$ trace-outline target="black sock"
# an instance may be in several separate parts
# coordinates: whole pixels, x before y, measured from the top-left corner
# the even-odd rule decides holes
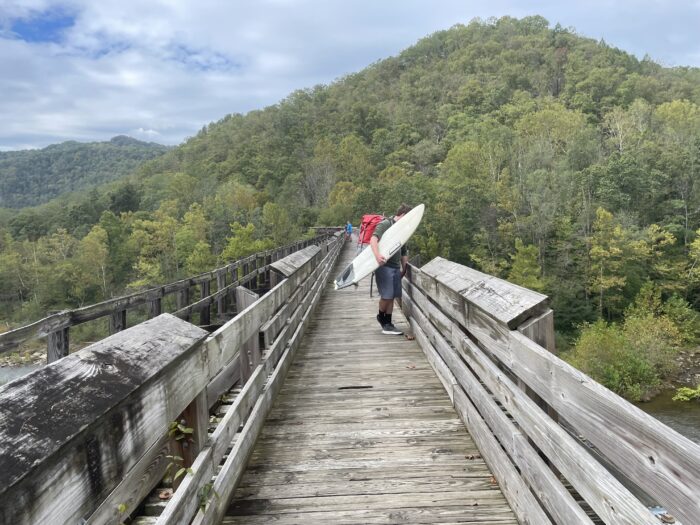
[[[386,324],[392,324],[392,314],[385,314]]]
[[[380,311],[379,312],[377,318],[382,326],[386,324],[387,323],[386,319],[386,315],[384,312]]]

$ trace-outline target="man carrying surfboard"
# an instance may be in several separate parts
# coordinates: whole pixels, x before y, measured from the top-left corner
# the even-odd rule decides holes
[[[393,218],[386,218],[377,225],[371,237],[370,246],[379,267],[375,270],[375,277],[380,298],[377,319],[381,326],[383,334],[396,335],[402,335],[402,331],[398,330],[392,323],[392,315],[394,303],[394,299],[402,297],[401,279],[405,274],[408,262],[408,253],[405,245],[388,259],[379,252],[379,242],[386,231],[413,208],[406,204],[401,204]]]

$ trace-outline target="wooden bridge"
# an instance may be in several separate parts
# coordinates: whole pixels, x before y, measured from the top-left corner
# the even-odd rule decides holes
[[[412,265],[404,283],[403,318],[397,323],[416,339],[382,335],[375,320],[376,298],[370,299],[367,285],[337,292],[326,284],[355,253],[339,234],[325,235],[277,253],[266,252],[237,263],[230,284],[220,277],[214,294],[201,282],[217,279],[218,270],[180,288],[200,287],[200,300],[168,314],[151,309],[151,319],[127,329],[112,322],[115,334],[0,388],[0,524],[351,523],[619,524],[700,523],[700,447],[617,396],[556,357],[553,342],[553,315],[544,296],[437,257],[421,268]],[[61,324],[44,322],[0,336],[0,350],[31,336],[55,334],[82,317],[62,312]],[[134,298],[92,308],[112,317]],[[151,305],[161,291],[140,298],[141,304]],[[189,323],[197,311],[200,326]]]

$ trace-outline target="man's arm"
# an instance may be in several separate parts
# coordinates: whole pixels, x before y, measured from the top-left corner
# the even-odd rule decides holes
[[[405,255],[401,257],[401,277],[403,278],[405,275],[407,270],[408,260],[409,259],[407,255]]]
[[[382,255],[380,253],[378,248],[378,244],[379,240],[376,236],[372,235],[370,242],[370,246],[377,262],[380,266],[386,264],[386,258]]]

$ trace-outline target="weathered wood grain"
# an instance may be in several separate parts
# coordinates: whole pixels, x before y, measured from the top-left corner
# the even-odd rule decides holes
[[[241,383],[244,383],[250,376],[257,365],[259,364],[261,355],[260,350],[258,333],[255,331],[247,341],[243,342],[239,353],[240,367],[240,377]],[[236,287],[236,304],[243,309],[247,308],[255,303],[259,299],[259,295],[248,289],[242,286]]]
[[[256,368],[231,407],[227,411],[212,435],[209,444],[196,459],[191,473],[186,475],[181,486],[177,491],[158,520],[158,524],[168,524],[188,522],[200,505],[198,495],[205,483],[210,479],[215,467],[222,459],[240,425],[246,418],[254,406],[259,408],[260,396],[268,376],[273,373],[267,384],[265,394],[268,399],[264,402],[269,405],[279,387],[280,379],[276,379],[288,369],[290,358],[279,365],[284,369],[276,368],[274,346],[264,363]],[[218,495],[220,490],[227,490],[223,480],[228,474],[226,464],[244,464],[250,449],[242,445],[231,451],[222,471],[218,474],[217,479],[223,485],[214,487]],[[244,428],[244,432],[252,432],[253,437],[242,435],[236,443],[253,442],[259,430],[260,418],[254,410]],[[294,344],[294,337],[298,342],[304,326],[303,320],[295,329],[294,335],[285,355],[289,355],[290,350],[294,351],[298,343]],[[315,303],[312,290],[302,304],[311,309]],[[241,292],[248,292],[254,305],[258,296],[241,288]],[[321,265],[307,279],[320,272]],[[238,303],[246,302],[240,293]],[[213,507],[211,500],[208,511]],[[235,470],[240,467],[228,467]],[[328,267],[328,260],[323,267]],[[233,479],[235,484],[236,475]]]
[[[606,523],[631,525],[652,524],[657,523],[656,518],[618,481],[560,426],[543,413],[535,403],[516,385],[468,338],[464,338],[460,349],[480,378],[515,419],[528,436],[576,489],[586,501]]]
[[[456,388],[455,393],[455,407],[477,444],[489,467],[493,472],[501,488],[517,517],[519,523],[534,525],[553,523],[543,511],[492,433],[468,397],[461,388]]]
[[[170,455],[169,444],[170,439],[164,434],[139,460],[123,477],[113,491],[100,503],[98,508],[86,519],[86,525],[120,525],[124,518],[132,513],[157,484],[161,481],[170,460],[166,456]],[[124,505],[124,512],[119,512],[120,505]]]
[[[47,363],[51,363],[69,355],[69,328],[66,327],[49,334],[47,340]]]
[[[500,443],[518,468],[521,476],[532,489],[556,523],[576,523],[585,524],[591,522],[579,505],[575,502],[566,489],[521,433],[485,390],[478,379],[461,359],[455,350],[451,347],[437,328],[433,326],[421,310],[414,308],[412,312],[417,325],[425,329],[427,342],[433,345],[468,396]],[[423,295],[414,287],[411,294],[416,298]],[[443,333],[451,334],[451,330],[443,325]],[[547,418],[547,414],[541,413],[540,417]],[[422,297],[421,302],[426,304],[426,298]]]
[[[456,292],[470,304],[485,312],[496,321],[505,325],[514,330],[527,319],[545,312],[547,308],[548,298],[541,294],[514,284],[442,258],[437,257],[422,267],[420,271],[434,279],[439,283],[445,284],[444,293]]]
[[[514,356],[512,370],[579,432],[599,449],[601,453],[621,471],[667,508],[681,521],[691,523],[700,515],[700,466],[700,446],[686,438],[613,393],[587,376],[551,354],[522,334],[514,331],[511,335],[511,350]]]
[[[203,388],[208,379],[198,344],[206,337],[206,332],[165,314],[160,317],[119,333],[10,383],[0,388],[0,467],[5,481],[0,488],[0,521],[15,523],[74,523],[90,515],[146,453],[167,431],[168,425]],[[186,382],[181,379],[184,373],[189,378]]]

